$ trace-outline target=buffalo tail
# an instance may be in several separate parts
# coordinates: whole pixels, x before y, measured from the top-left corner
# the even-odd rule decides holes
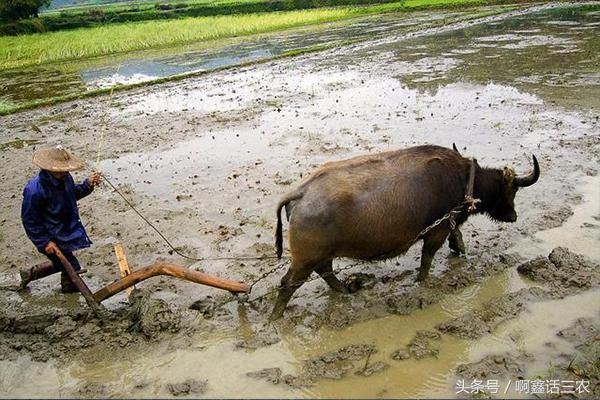
[[[282,225],[281,212],[282,208],[288,204],[292,201],[298,199],[302,197],[303,193],[299,191],[294,192],[290,193],[282,198],[277,207],[277,221],[275,237],[276,253],[278,258],[281,259],[283,251],[283,240]]]

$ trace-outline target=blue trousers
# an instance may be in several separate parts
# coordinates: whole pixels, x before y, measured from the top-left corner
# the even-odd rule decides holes
[[[63,252],[63,253],[65,257],[73,267],[75,271],[79,271],[81,268],[81,266],[78,260],[73,254],[72,252]],[[56,269],[62,271],[64,270],[63,266],[58,257],[54,254],[50,254],[44,253],[53,264]]]

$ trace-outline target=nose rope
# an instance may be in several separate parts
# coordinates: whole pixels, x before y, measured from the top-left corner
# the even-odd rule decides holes
[[[465,193],[464,202],[467,206],[467,212],[471,213],[475,212],[477,208],[477,204],[478,204],[482,201],[478,198],[474,198],[474,191],[475,169],[475,165],[476,161],[474,158],[470,158],[470,163],[469,174],[466,192]]]

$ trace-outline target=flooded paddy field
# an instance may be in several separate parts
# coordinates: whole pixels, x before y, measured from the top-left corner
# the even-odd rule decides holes
[[[305,51],[325,46],[333,46],[353,41],[362,41],[375,38],[421,31],[426,28],[467,21],[485,15],[495,15],[526,8],[520,5],[481,7],[452,12],[426,11],[386,14],[287,30],[283,32],[246,36],[222,40],[205,41],[194,44],[142,51],[56,63],[48,63],[31,67],[0,71],[0,92],[4,101],[17,105],[91,93],[100,89],[170,78],[188,74],[193,74],[278,57],[292,51]]]
[[[463,155],[476,157],[481,166],[512,166],[522,174],[530,170],[532,153],[540,162],[541,180],[516,194],[517,222],[502,225],[480,216],[470,218],[462,227],[468,254],[456,257],[445,245],[436,255],[429,281],[415,284],[421,245],[415,245],[406,255],[384,262],[362,263],[336,259],[339,279],[358,282],[363,288],[350,296],[333,293],[321,279],[312,280],[297,291],[282,319],[270,324],[267,319],[275,300],[274,290],[286,268],[280,269],[255,285],[247,303],[219,290],[162,277],[138,284],[138,294],[128,301],[124,293],[104,302],[114,315],[104,324],[89,315],[82,298],[58,294],[58,276],[34,282],[26,293],[0,290],[0,397],[250,397],[273,398],[324,397],[465,397],[458,382],[498,380],[499,391],[491,397],[533,397],[532,393],[516,389],[515,380],[589,381],[581,397],[598,397],[598,338],[600,334],[600,180],[598,176],[600,107],[600,5],[589,3],[559,7],[410,36],[387,37],[309,55],[208,74],[200,77],[12,115],[0,119],[1,190],[0,287],[17,281],[18,268],[41,261],[20,227],[21,189],[35,170],[30,164],[33,147],[63,143],[88,160],[90,168],[99,168],[181,250],[196,257],[274,255],[275,204],[306,174],[325,161],[428,143],[450,146],[455,142]],[[84,278],[94,291],[118,276],[112,244],[122,241],[133,269],[163,259],[229,279],[252,283],[277,263],[246,261],[188,261],[168,253],[169,249],[106,184],[80,203],[81,217],[95,245],[77,254],[90,271]]]

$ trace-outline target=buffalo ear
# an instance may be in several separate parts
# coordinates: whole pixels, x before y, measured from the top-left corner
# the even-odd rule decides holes
[[[509,184],[513,182],[515,178],[516,175],[514,170],[512,168],[506,167],[503,170],[503,178],[505,182]]]

